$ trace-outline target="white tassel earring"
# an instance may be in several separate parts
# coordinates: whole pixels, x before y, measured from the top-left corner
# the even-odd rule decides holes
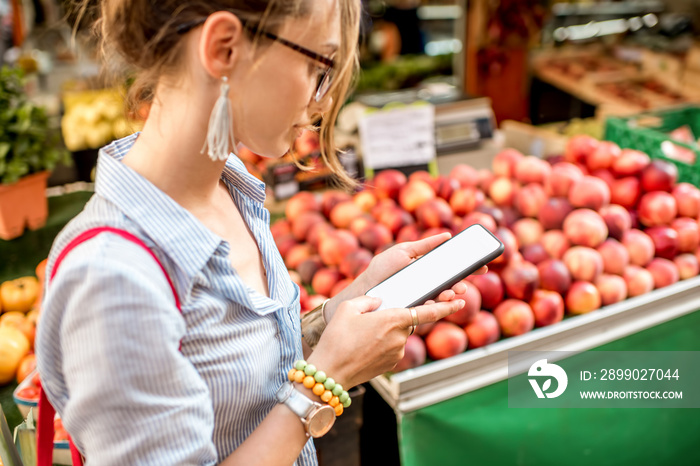
[[[206,141],[201,152],[206,153],[210,157],[212,161],[224,161],[228,158],[232,145],[234,154],[236,153],[233,137],[232,118],[232,111],[229,99],[229,93],[230,87],[227,76],[222,77],[221,93],[214,106],[210,117]]]

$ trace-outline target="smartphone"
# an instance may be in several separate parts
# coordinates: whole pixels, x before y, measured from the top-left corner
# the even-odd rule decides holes
[[[368,291],[366,296],[382,298],[382,304],[376,309],[405,308],[423,304],[427,300],[434,299],[441,293],[502,254],[505,247],[496,236],[480,224],[474,224],[400,270]]]

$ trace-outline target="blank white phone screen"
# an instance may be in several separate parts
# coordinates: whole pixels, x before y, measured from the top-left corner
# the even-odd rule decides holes
[[[473,225],[395,274],[369,291],[366,295],[381,298],[382,303],[377,310],[406,307],[417,300],[439,287],[474,264],[480,261],[500,247],[499,241],[481,225]]]

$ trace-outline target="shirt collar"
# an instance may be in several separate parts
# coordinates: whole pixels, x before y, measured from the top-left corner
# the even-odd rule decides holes
[[[207,228],[192,214],[142,176],[121,162],[125,154],[130,150],[138,136],[138,133],[114,142],[99,151],[95,188],[96,193],[113,203],[129,218],[144,231],[147,236],[184,271],[190,281],[202,270],[215,252],[225,241]],[[246,171],[243,163],[236,156],[230,156],[222,176],[244,194],[258,202],[263,203],[265,198],[265,185]]]

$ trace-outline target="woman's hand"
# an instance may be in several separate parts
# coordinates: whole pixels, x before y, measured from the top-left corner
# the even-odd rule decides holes
[[[355,279],[353,283],[346,288],[329,302],[326,306],[325,313],[326,320],[330,321],[338,305],[344,301],[363,295],[370,289],[389,277],[421,256],[429,252],[452,237],[449,233],[438,234],[418,241],[401,243],[396,245],[374,257],[365,271]],[[462,294],[466,292],[466,285],[460,282],[449,289],[442,292],[435,300],[445,302],[454,299],[455,294]],[[488,268],[484,266],[473,274],[482,274],[487,272]]]
[[[411,311],[405,308],[389,309],[373,312],[381,303],[381,299],[361,296],[340,304],[333,319],[328,325],[315,349],[307,360],[343,386],[346,390],[351,387],[391,370],[403,358],[405,345],[413,322]],[[426,304],[415,308],[419,324],[434,322],[462,308],[465,304],[462,299],[451,301]]]

